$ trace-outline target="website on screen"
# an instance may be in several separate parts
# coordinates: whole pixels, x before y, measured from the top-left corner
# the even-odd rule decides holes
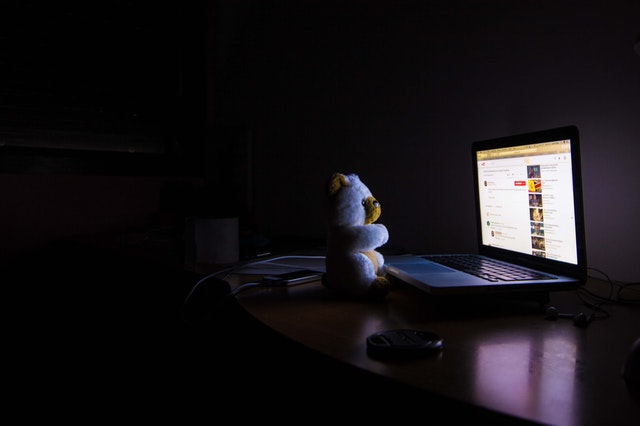
[[[570,140],[558,141],[481,151],[477,153],[480,203],[480,211],[482,219],[482,238],[483,244],[494,247],[507,249],[536,256],[577,264],[576,232],[570,145]]]

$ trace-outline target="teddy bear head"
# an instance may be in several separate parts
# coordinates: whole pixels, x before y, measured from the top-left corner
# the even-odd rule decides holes
[[[350,174],[334,173],[331,177],[328,186],[328,194],[330,201],[330,206],[327,211],[328,221],[331,226],[343,226],[366,225],[373,223],[381,216],[381,206],[366,185],[364,185],[356,174]]]

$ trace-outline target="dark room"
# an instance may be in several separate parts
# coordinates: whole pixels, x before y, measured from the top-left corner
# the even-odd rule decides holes
[[[640,274],[636,244],[640,237],[640,1],[591,2],[574,0],[246,0],[49,2],[11,0],[0,7],[0,194],[0,263],[9,318],[12,399],[26,418],[38,419],[45,407],[57,420],[78,423],[109,421],[208,423],[254,419],[293,423],[334,419],[414,421],[421,412],[435,425],[484,420],[487,424],[630,425],[640,423]],[[416,268],[430,255],[493,255],[548,274],[540,286],[488,285],[470,289],[450,277],[447,292]]]

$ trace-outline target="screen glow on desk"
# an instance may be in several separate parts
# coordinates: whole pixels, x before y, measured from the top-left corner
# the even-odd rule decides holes
[[[519,341],[498,338],[480,347],[476,354],[474,389],[477,398],[488,406],[501,408],[506,412],[530,413],[533,418],[553,412],[553,418],[544,419],[551,424],[568,424],[575,415],[572,411],[576,373],[576,343],[568,333],[539,341],[525,336]],[[548,409],[556,406],[559,409]]]

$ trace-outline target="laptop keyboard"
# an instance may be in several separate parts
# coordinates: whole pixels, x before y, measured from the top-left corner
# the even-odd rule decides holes
[[[423,258],[482,278],[492,282],[505,281],[535,280],[546,279],[554,279],[554,277],[513,265],[508,265],[475,255],[457,255],[453,254],[451,255],[428,255],[422,256]]]

